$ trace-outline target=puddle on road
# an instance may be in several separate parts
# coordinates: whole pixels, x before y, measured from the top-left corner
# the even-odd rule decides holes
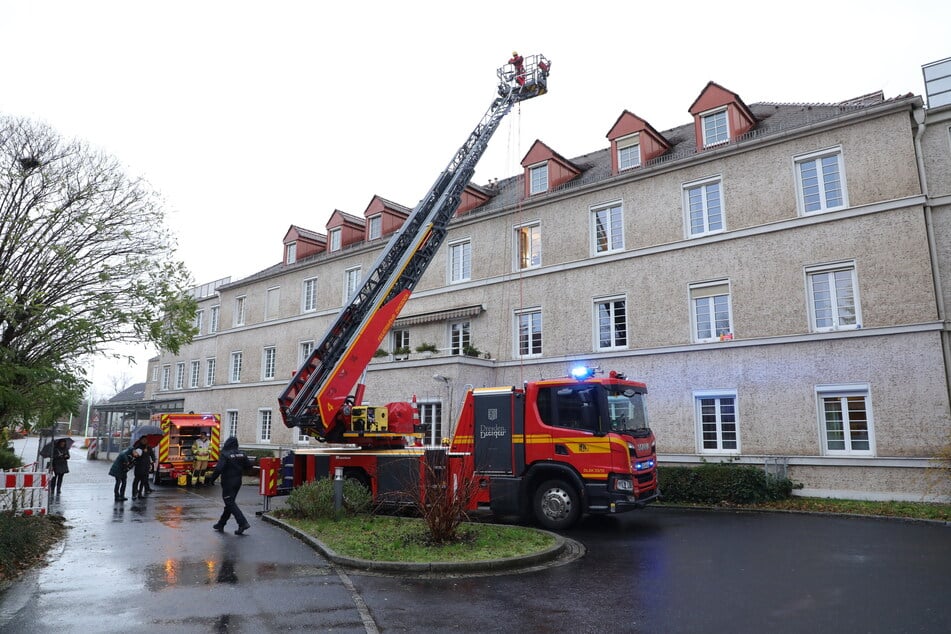
[[[153,564],[145,567],[145,585],[152,592],[174,587],[189,587],[222,584],[235,585],[245,583],[315,576],[324,576],[330,573],[329,568],[310,565],[291,565],[261,562],[241,562],[231,559],[196,561],[185,561],[170,559],[161,564]]]

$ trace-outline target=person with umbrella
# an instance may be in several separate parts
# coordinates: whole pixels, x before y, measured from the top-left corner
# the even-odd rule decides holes
[[[132,499],[144,498],[148,484],[149,473],[152,465],[151,448],[146,437],[142,436],[134,444],[134,475],[132,487]]]
[[[134,445],[130,445],[129,447],[120,452],[110,468],[109,475],[116,479],[114,490],[116,502],[126,501],[125,492],[127,485],[127,476],[128,472],[134,465],[135,451],[142,452]]]
[[[70,456],[69,450],[71,442],[65,437],[55,441],[51,450],[51,466],[53,474],[49,483],[49,492],[58,495],[61,493],[62,484],[65,474],[69,472],[68,463]]]
[[[222,481],[222,498],[224,502],[224,510],[218,522],[213,525],[214,530],[222,532],[229,519],[233,514],[238,524],[238,528],[234,533],[241,536],[250,526],[244,515],[236,503],[236,497],[241,487],[243,472],[251,467],[250,461],[244,452],[240,451],[237,437],[231,436],[225,442],[221,453],[208,483],[212,485],[219,476]]]

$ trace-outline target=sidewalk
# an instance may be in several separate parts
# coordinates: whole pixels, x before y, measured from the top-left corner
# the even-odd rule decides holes
[[[113,479],[107,475],[112,461],[86,459],[86,452],[77,445],[71,450],[70,471],[65,477],[61,495],[52,498],[48,512],[64,516],[69,529],[66,538],[49,556],[49,565],[29,572],[0,595],[0,632],[119,632],[142,631],[207,632],[211,631],[252,632],[301,629],[372,632],[358,606],[363,604],[347,585],[347,579],[313,549],[255,515],[264,508],[254,481],[247,478],[237,501],[253,526],[245,536],[235,536],[233,518],[223,534],[210,529],[222,510],[220,487],[186,488],[164,485],[142,500],[114,503]],[[27,464],[35,458],[37,438],[14,441],[14,448]]]

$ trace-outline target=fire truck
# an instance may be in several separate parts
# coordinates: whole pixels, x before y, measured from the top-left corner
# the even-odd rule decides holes
[[[295,486],[314,479],[338,474],[365,484],[377,500],[400,499],[402,493],[417,488],[423,498],[435,465],[459,495],[466,495],[469,509],[486,508],[499,515],[518,515],[552,529],[568,528],[585,513],[613,513],[641,507],[658,498],[655,439],[647,423],[646,386],[614,372],[598,377],[591,368],[582,368],[572,377],[529,382],[522,386],[473,389],[467,393],[450,447],[426,448],[416,446],[421,435],[409,403],[374,406],[362,404],[365,389],[361,376],[444,239],[464,189],[501,120],[519,102],[546,94],[551,62],[542,55],[530,55],[517,70],[511,63],[498,69],[498,93],[474,130],[378,257],[350,303],[344,307],[278,399],[284,425],[299,428],[326,444],[321,448],[296,450],[285,459]]]
[[[220,415],[215,413],[168,413],[152,415],[151,422],[162,430],[162,435],[158,445],[157,460],[153,477],[154,483],[158,485],[170,480],[180,485],[191,484],[194,460],[192,454],[192,446],[202,432],[207,433],[210,441],[210,455],[207,467],[209,471],[215,467],[218,459],[220,447]]]

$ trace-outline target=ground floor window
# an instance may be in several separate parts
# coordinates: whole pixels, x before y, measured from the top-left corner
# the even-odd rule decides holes
[[[259,424],[258,428],[259,434],[259,442],[268,443],[271,441],[272,422],[272,410],[268,409],[261,409],[259,412]]]
[[[437,445],[441,444],[443,436],[442,411],[442,403],[439,401],[431,401],[427,402],[418,402],[417,406],[419,411],[419,416],[421,431],[424,435],[423,442],[427,445],[433,444]]]
[[[863,384],[856,385],[829,385],[817,387],[817,396],[820,428],[824,453],[833,455],[846,454],[872,455],[874,450],[874,430],[868,385]]]
[[[737,410],[736,403],[736,393],[731,391],[715,392],[694,392],[696,419],[701,453],[739,453],[740,448]]]

